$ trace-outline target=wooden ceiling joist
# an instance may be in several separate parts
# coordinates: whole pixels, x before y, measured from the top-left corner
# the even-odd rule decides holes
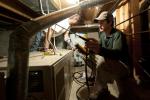
[[[0,3],[0,7],[4,8],[19,15],[24,17],[28,19],[30,19],[35,18],[39,16],[39,14],[38,14],[31,9],[27,7],[21,3],[17,0],[1,0]]]

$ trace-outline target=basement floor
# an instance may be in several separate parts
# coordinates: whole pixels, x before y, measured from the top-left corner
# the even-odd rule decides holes
[[[128,87],[126,89],[128,93],[126,94],[128,94],[125,98],[121,99],[119,99],[119,93],[116,82],[115,81],[111,84],[108,84],[108,88],[110,92],[110,93],[111,94],[106,97],[102,99],[97,99],[100,100],[150,100],[150,88],[149,84],[148,87],[144,86],[145,87],[140,86],[135,83],[135,80],[131,79],[129,79],[129,82],[127,84]],[[79,78],[78,80],[81,81],[79,82],[78,81],[76,80],[74,80],[72,84],[72,87],[69,100],[88,100],[87,97],[88,99],[88,94],[86,93],[89,93],[84,91],[82,95],[80,96],[79,97],[79,93],[80,93],[82,92],[78,92],[78,90],[82,85],[82,83],[79,83],[81,82],[85,82],[85,67],[83,66],[81,67],[73,67],[75,68],[75,72],[77,72],[77,73],[73,75]],[[80,99],[77,99],[77,94],[79,98],[80,97]],[[88,68],[88,73],[90,73],[90,71]]]

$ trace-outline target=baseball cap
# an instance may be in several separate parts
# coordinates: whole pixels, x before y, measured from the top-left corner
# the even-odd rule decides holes
[[[102,20],[106,20],[113,21],[113,15],[107,11],[103,11],[97,18],[94,19],[97,21]]]

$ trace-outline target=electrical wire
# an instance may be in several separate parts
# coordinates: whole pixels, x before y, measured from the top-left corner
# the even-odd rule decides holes
[[[39,0],[40,4],[41,13],[44,15],[45,15],[43,8],[42,2],[43,1]]]
[[[122,0],[119,0],[115,2],[115,3],[109,11],[111,13],[113,13],[115,9]]]
[[[115,27],[126,22],[126,21],[130,20],[135,17],[138,16],[146,11],[150,10],[149,8],[147,9],[146,9],[138,13],[127,19],[123,21],[116,25],[115,26]]]
[[[79,85],[81,86],[77,89],[76,94],[76,96],[78,100],[81,100],[80,96],[78,95],[81,89],[85,86],[87,86],[86,83],[86,79],[85,82],[83,82],[79,81],[80,77],[81,79],[83,75],[83,72],[86,70],[80,70],[82,71],[74,72],[73,75],[73,81]],[[77,74],[80,76],[76,77],[76,75]],[[89,95],[89,94],[88,93],[88,95]]]
[[[73,74],[73,78],[74,82],[75,82],[79,85],[85,85],[85,82],[83,82],[79,79],[82,78],[83,75],[82,76],[83,73],[84,72],[82,71],[78,71],[78,72],[74,72]],[[76,74],[80,75],[77,77]],[[80,72],[81,72],[82,72],[81,74]]]
[[[47,37],[47,40],[52,47],[53,48],[54,56],[56,54],[56,50],[57,50],[55,43],[55,36],[54,38],[54,44],[52,44],[52,43]],[[47,13],[48,15],[50,10],[49,9],[49,2],[50,1],[46,0]],[[54,30],[52,34],[56,34],[54,32]],[[42,9],[43,11],[43,7],[41,5]],[[40,1],[41,1],[42,0],[40,0]],[[55,28],[56,28],[56,27],[55,26]],[[48,30],[49,32],[49,29]]]
[[[76,94],[77,99],[80,100],[81,99],[78,95],[79,92],[82,88],[83,86],[84,88],[85,84],[81,86],[77,89]]]
[[[82,88],[83,87],[86,85],[86,82],[82,82],[78,80],[81,78],[82,78],[84,70],[79,71],[75,72],[73,74],[73,81],[79,85],[81,86],[77,89],[76,94],[77,99],[80,100],[80,97],[78,95],[79,92]],[[78,77],[75,75],[78,74]]]
[[[88,58],[88,54],[86,52],[86,57],[85,66],[85,70],[86,82],[87,87],[88,91],[88,96],[90,93],[89,83],[88,80],[87,69],[88,65],[86,64],[88,64],[87,60]],[[88,48],[86,48],[86,51],[88,51]]]
[[[53,31],[53,36],[54,34],[53,39],[53,44],[56,51],[58,51],[57,47],[56,46],[56,40],[55,35],[55,31]],[[55,30],[56,26],[55,24],[54,30]]]
[[[67,31],[69,31],[71,33],[76,34],[73,32],[69,30],[71,29],[69,28],[67,29],[58,24],[55,24],[58,26],[66,30]]]
[[[47,14],[49,14],[49,2],[48,1],[50,0],[46,0],[46,4],[47,10]]]

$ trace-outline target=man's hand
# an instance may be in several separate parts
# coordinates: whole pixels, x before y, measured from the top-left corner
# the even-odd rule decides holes
[[[78,50],[79,52],[86,55],[87,54],[89,53],[85,50],[87,49],[83,47],[78,44],[75,45],[75,46]]]
[[[93,38],[88,38],[88,42],[87,40],[85,47],[89,49],[89,51],[91,51],[97,54],[101,53],[100,52],[100,46],[97,40]]]

